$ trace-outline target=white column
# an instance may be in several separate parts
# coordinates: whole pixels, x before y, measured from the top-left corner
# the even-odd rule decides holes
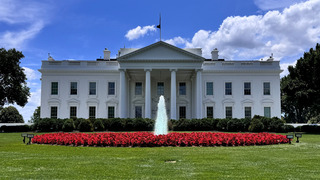
[[[177,119],[176,112],[176,73],[177,69],[170,69],[171,73],[171,99],[170,97],[171,101],[171,105],[170,107],[171,117],[169,118],[177,120],[175,119]]]
[[[151,74],[151,69],[145,69],[146,73],[145,88],[145,118],[151,118],[151,77],[150,72]]]
[[[127,84],[126,79],[125,71],[124,69],[120,69],[120,95],[119,99],[120,97],[119,113],[119,117],[122,118],[126,118],[127,116],[127,103],[126,96],[127,98],[126,86],[126,82]]]
[[[196,75],[196,118],[199,119],[203,118],[202,115],[202,69],[197,69],[196,72],[197,72]]]

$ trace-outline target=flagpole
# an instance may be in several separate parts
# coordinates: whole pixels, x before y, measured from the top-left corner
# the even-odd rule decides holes
[[[157,29],[158,27],[160,30],[160,40],[161,42],[161,12],[159,15],[159,25],[157,25]]]

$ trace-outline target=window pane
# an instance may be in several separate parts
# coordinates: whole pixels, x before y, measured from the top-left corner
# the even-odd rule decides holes
[[[108,95],[115,95],[115,82],[109,82],[108,85]]]
[[[96,95],[96,82],[90,82],[89,85],[89,95]]]
[[[57,107],[56,106],[52,106],[51,109],[51,118],[56,119],[57,119]]]
[[[114,112],[114,106],[108,106],[108,118],[114,118],[115,117]]]
[[[136,82],[135,89],[135,95],[142,95],[142,83],[140,82]]]
[[[71,106],[70,109],[70,118],[76,118],[77,116],[77,107],[73,106]]]
[[[245,82],[244,85],[244,95],[251,95],[251,83],[249,82]]]
[[[232,83],[230,82],[226,82],[225,85],[225,95],[232,95]]]
[[[213,95],[213,82],[207,82],[206,85],[206,95]]]
[[[96,107],[94,106],[90,106],[89,109],[89,118],[92,119],[96,118]]]
[[[136,106],[135,109],[135,118],[142,118],[142,106]]]
[[[51,95],[58,95],[58,82],[52,82],[51,85]]]
[[[269,107],[264,107],[264,117],[272,118],[271,117],[271,108]]]
[[[77,82],[71,82],[70,87],[71,87],[70,94],[73,95],[77,95]]]
[[[180,84],[179,82],[179,95],[186,95],[186,83],[185,82],[181,82]]]
[[[251,118],[252,117],[251,114],[251,107],[245,107],[245,118]]]
[[[264,82],[263,85],[263,91],[264,95],[270,95],[270,82]]]
[[[181,119],[185,119],[186,117],[186,107],[184,106],[180,106],[179,109],[179,118]]]
[[[207,107],[207,118],[213,118],[213,107]]]
[[[164,95],[164,83],[162,82],[158,82],[157,85],[157,95]]]
[[[226,107],[226,118],[232,118],[232,107]]]

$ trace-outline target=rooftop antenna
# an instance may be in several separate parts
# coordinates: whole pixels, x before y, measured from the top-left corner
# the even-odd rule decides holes
[[[159,15],[159,25],[157,25],[157,29],[158,27],[160,30],[160,40],[161,42],[161,12]]]

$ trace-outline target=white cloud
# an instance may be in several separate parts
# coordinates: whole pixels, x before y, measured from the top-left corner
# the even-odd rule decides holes
[[[283,71],[280,75],[280,77],[283,77],[288,75],[289,74],[288,67],[289,66],[293,66],[294,68],[297,62],[297,60],[292,63],[282,63],[281,62],[280,67]]]
[[[32,80],[39,80],[40,76],[40,73],[37,71],[27,67],[23,67],[24,71],[25,75],[26,73],[27,80],[31,81]]]
[[[175,37],[172,39],[164,40],[164,42],[166,42],[172,45],[176,46],[181,44],[185,44],[188,43],[187,39],[181,38],[183,37],[177,36],[179,37]]]
[[[320,42],[320,18],[320,0],[311,0],[309,1],[293,5],[281,11],[270,11],[263,15],[239,16],[229,17],[224,20],[217,31],[201,30],[195,33],[191,41],[187,41],[184,45],[188,48],[197,47],[202,47],[204,57],[210,57],[211,50],[218,47],[220,57],[227,59],[239,59],[243,60],[250,59],[259,59],[268,56],[272,53],[277,61],[289,56],[300,55],[306,50],[315,46],[316,42]],[[173,43],[175,38],[172,39]]]
[[[24,46],[26,41],[35,37],[44,27],[46,22],[48,21],[48,17],[50,6],[41,1],[42,2],[32,1],[5,0],[0,0],[0,23],[7,25],[11,25],[4,31],[0,31],[0,46],[7,48],[16,48],[20,49]]]
[[[140,38],[141,37],[142,37],[150,32],[155,31],[156,31],[155,25],[147,25],[149,26],[145,26],[141,28],[141,26],[137,26],[136,28],[129,30],[125,36],[129,41]]]

